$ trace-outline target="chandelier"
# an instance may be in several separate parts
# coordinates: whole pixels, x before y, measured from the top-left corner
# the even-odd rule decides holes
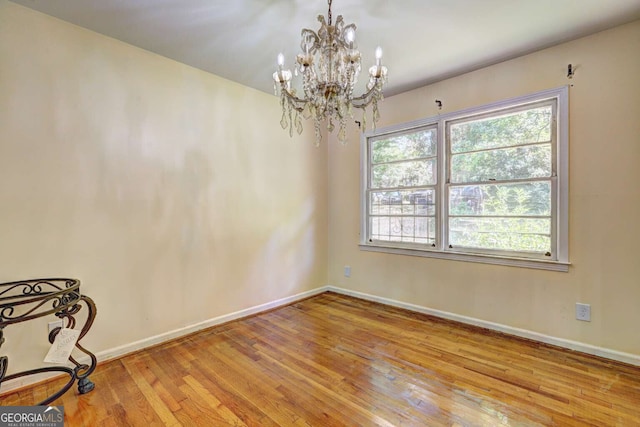
[[[301,74],[303,95],[299,97],[296,90],[291,88],[292,72],[284,67],[284,57],[281,52],[278,56],[278,69],[273,75],[276,96],[280,91],[280,101],[282,108],[281,126],[293,136],[294,127],[299,135],[303,129],[300,115],[306,119],[313,118],[315,127],[316,147],[321,141],[321,122],[327,119],[327,128],[331,133],[338,124],[338,141],[345,143],[347,138],[346,125],[347,119],[353,117],[353,107],[363,110],[362,124],[366,129],[366,108],[371,104],[374,127],[379,118],[378,101],[383,99],[382,88],[387,78],[387,68],[381,65],[382,50],[379,46],[375,51],[376,63],[369,70],[369,80],[362,95],[354,97],[353,93],[361,67],[361,55],[357,48],[355,40],[356,24],[345,25],[342,16],[338,16],[334,26],[331,11],[332,0],[328,0],[328,16],[326,21],[323,15],[317,16],[321,26],[317,33],[309,29],[303,29],[301,33],[301,53],[297,55],[294,70],[295,75]]]

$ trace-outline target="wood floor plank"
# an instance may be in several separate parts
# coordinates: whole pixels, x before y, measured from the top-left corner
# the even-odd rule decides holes
[[[184,377],[185,384],[180,387],[188,397],[187,401],[196,403],[200,408],[201,418],[210,420],[210,424],[236,426],[242,426],[246,427],[245,423],[230,410],[219,401],[205,386],[192,376],[190,375]]]
[[[145,377],[146,366],[138,358],[132,362],[125,365],[126,368],[143,399],[139,399],[140,404],[138,407],[139,410],[143,410],[148,422],[155,423],[159,421],[162,425],[171,426],[181,426],[179,422],[154,388]]]
[[[54,403],[65,407],[65,426],[244,426],[248,427],[303,426],[640,426],[640,368],[410,311],[328,292],[281,308],[225,324],[99,365],[92,377],[97,389],[83,396],[71,390]],[[1,405],[30,405],[63,385],[64,378],[0,396]]]

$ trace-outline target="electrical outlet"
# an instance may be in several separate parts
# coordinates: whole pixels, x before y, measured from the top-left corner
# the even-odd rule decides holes
[[[580,303],[576,303],[576,319],[582,321],[591,321],[591,308],[589,304]]]
[[[349,266],[345,266],[344,269],[344,276],[346,277],[350,277],[351,275],[351,267]]]
[[[61,320],[55,320],[57,321],[52,321],[48,323],[48,331],[49,333],[56,328],[63,328],[63,321]]]

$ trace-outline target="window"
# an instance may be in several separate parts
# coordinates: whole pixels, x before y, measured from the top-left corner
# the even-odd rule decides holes
[[[568,271],[568,169],[568,93],[565,87],[485,106],[379,130],[363,135],[362,224],[361,249],[564,271]]]

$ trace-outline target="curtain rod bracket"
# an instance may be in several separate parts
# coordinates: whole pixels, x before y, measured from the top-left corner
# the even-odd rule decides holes
[[[574,76],[575,72],[575,68],[571,65],[573,64],[568,64],[567,69],[567,78],[570,79]]]

